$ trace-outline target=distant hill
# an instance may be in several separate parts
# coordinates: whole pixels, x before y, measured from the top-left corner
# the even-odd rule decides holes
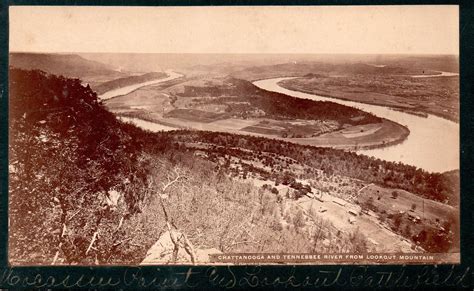
[[[375,58],[364,60],[358,59],[346,62],[332,62],[320,60],[318,61],[285,62],[261,66],[257,65],[230,72],[233,77],[254,81],[260,79],[272,78],[290,76],[304,76],[308,74],[361,75],[409,75],[436,74],[436,71],[459,72],[459,59],[455,56],[409,56],[405,57],[395,56],[382,56],[379,58]]]
[[[391,65],[377,67],[369,64],[360,63],[342,64],[334,64],[319,62],[312,62],[310,63],[285,63],[273,65],[251,67],[232,73],[234,77],[253,81],[254,80],[269,78],[289,76],[304,76],[310,74],[390,74],[413,74],[415,72],[408,68]]]
[[[127,76],[127,74],[113,70],[111,66],[95,61],[88,60],[78,55],[72,54],[54,54],[32,53],[10,53],[10,65],[17,68],[29,70],[37,69],[52,74],[68,77],[78,78],[85,82],[96,84],[118,78]]]

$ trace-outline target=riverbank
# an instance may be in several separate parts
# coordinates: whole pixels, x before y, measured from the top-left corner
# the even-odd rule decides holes
[[[330,147],[353,150],[379,148],[403,142],[409,134],[409,129],[391,121],[373,117],[373,121],[357,125],[351,124],[351,120],[346,116],[360,111],[352,110],[345,115],[341,122],[331,121],[320,121],[294,118],[287,120],[276,119],[269,115],[265,115],[258,117],[237,117],[231,114],[221,114],[220,117],[207,118],[192,118],[195,111],[201,114],[209,112],[219,114],[219,107],[206,107],[207,111],[200,107],[192,111],[189,103],[184,103],[187,107],[182,104],[190,99],[183,97],[183,101],[173,101],[170,92],[163,92],[154,86],[147,86],[138,89],[126,95],[116,96],[105,102],[109,110],[120,116],[125,116],[142,128],[154,131],[167,131],[177,129],[189,129],[224,132],[249,135],[277,139],[300,144],[324,147]],[[335,103],[333,107],[328,106],[329,110],[338,110],[344,108]],[[176,113],[176,103],[181,104],[180,115]],[[244,94],[244,91],[239,91],[235,94]],[[315,113],[314,117],[318,118],[319,114]],[[229,106],[235,106],[232,102]]]
[[[389,120],[404,126],[411,132],[403,142],[394,142],[394,145],[377,148],[355,150],[357,153],[377,158],[383,160],[402,163],[415,166],[430,172],[442,172],[459,169],[459,124],[449,120],[430,114],[426,117],[423,117],[394,110],[389,107],[333,98],[324,96],[287,89],[279,85],[281,81],[294,78],[295,77],[288,77],[284,78],[277,78],[258,81],[253,84],[260,88],[268,91],[280,93],[299,98],[321,101],[330,101],[343,105],[350,106]]]
[[[414,105],[414,101],[402,97],[372,92],[357,91],[352,92],[348,92],[332,90],[326,90],[315,88],[305,88],[306,84],[298,84],[294,81],[305,77],[294,77],[291,79],[284,80],[277,84],[284,88],[291,90],[309,94],[313,94],[325,97],[368,104],[372,105],[388,107],[405,111],[408,113],[423,115],[424,114],[431,114],[454,122],[459,123],[459,113],[453,114],[453,112],[448,112],[443,110],[449,110],[434,105],[430,103],[417,105]],[[447,75],[443,77],[451,77],[457,75]],[[437,78],[432,75],[428,77]]]
[[[185,118],[169,117],[164,117],[163,109],[174,109],[169,103],[168,97],[164,94],[161,98],[156,99],[157,94],[152,94],[154,89],[150,87],[140,89],[132,95],[122,96],[128,102],[107,102],[108,109],[115,113],[133,113],[133,117],[171,127],[224,132],[236,134],[243,134],[278,139],[295,143],[325,147],[335,147],[354,151],[358,153],[394,162],[400,162],[418,167],[431,172],[441,172],[459,169],[459,124],[433,115],[421,116],[394,110],[390,107],[343,100],[336,98],[327,97],[290,90],[280,86],[278,83],[289,78],[276,78],[259,81],[252,83],[262,89],[299,98],[324,101],[329,101],[357,108],[396,123],[400,126],[395,133],[378,129],[376,133],[380,139],[376,141],[375,135],[371,137],[368,133],[374,129],[366,128],[359,134],[345,132],[334,133],[332,141],[328,142],[331,136],[325,136],[326,140],[313,140],[302,138],[285,138],[281,136],[246,132],[243,128],[258,124],[262,119],[249,120],[235,119],[220,119],[206,123],[193,121]],[[137,105],[143,105],[143,94],[155,98],[150,104],[146,103],[148,109],[136,109]],[[137,94],[143,90],[148,92]],[[337,141],[335,145],[333,141]]]
[[[121,96],[129,94],[143,87],[147,86],[154,85],[172,80],[182,77],[184,76],[182,75],[172,71],[166,71],[167,77],[163,78],[156,79],[148,81],[127,86],[108,91],[98,97],[102,100],[107,100]]]
[[[347,150],[364,150],[382,148],[395,145],[404,142],[411,132],[406,127],[386,119],[383,119],[381,123],[353,126],[320,135],[316,137],[300,138],[293,138],[283,137],[279,135],[266,134],[245,130],[245,126],[241,128],[224,125],[229,124],[237,125],[238,119],[231,122],[224,120],[205,124],[176,119],[166,118],[154,114],[143,112],[114,112],[118,117],[125,121],[133,123],[141,128],[155,132],[162,131],[169,131],[183,129],[189,129],[211,131],[224,132],[277,139],[283,141],[306,145],[321,147],[328,147]],[[252,122],[245,119],[245,123]],[[256,119],[255,123],[260,122]]]

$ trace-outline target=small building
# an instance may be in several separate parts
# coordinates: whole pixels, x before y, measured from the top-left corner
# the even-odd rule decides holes
[[[351,215],[356,216],[360,215],[359,214],[359,213],[352,209],[349,209],[348,211]]]
[[[333,198],[332,201],[336,204],[337,204],[341,206],[346,206],[346,201],[343,200],[338,198]]]
[[[321,213],[323,213],[327,211],[327,208],[323,207],[320,207],[318,211]]]
[[[207,158],[209,156],[203,151],[198,150],[194,152],[194,156],[203,158]]]

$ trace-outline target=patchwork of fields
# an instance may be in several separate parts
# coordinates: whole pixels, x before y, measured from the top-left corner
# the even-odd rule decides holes
[[[174,84],[168,87],[152,86],[142,88],[125,96],[121,96],[107,102],[108,109],[124,116],[135,117],[177,128],[190,128],[202,130],[219,131],[264,136],[303,144],[319,146],[331,146],[341,148],[370,148],[382,146],[402,141],[408,134],[407,129],[395,123],[385,120],[377,123],[359,124],[343,124],[337,120],[317,119],[306,119],[274,117],[261,108],[251,104],[254,98],[262,98],[258,95],[250,98],[247,94],[254,94],[259,91],[249,85],[243,89],[236,89],[240,85],[232,79],[221,77],[195,77],[189,80],[184,79],[182,83]],[[353,122],[361,122],[364,116],[354,116],[348,121]]]

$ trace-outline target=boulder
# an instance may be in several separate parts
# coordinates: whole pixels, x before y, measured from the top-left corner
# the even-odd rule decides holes
[[[162,234],[158,240],[148,251],[145,258],[141,263],[141,265],[149,265],[172,264],[192,264],[191,255],[186,251],[183,234],[175,230],[171,232],[167,231]],[[195,264],[204,264],[209,263],[209,254],[220,254],[222,252],[214,248],[209,248],[205,249],[194,249],[195,255]],[[177,242],[178,248],[177,258],[175,262],[173,262],[173,253],[175,246],[171,238],[173,234]]]

